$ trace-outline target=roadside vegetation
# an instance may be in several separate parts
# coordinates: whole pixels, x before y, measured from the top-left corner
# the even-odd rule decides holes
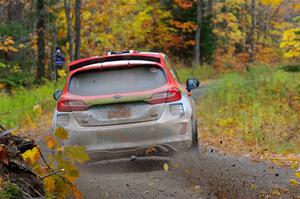
[[[300,154],[300,72],[295,71],[290,72],[287,67],[253,66],[248,71],[240,72],[231,72],[221,75],[210,83],[204,90],[203,96],[198,101],[198,115],[201,125],[200,135],[202,140],[210,145],[221,148],[228,152],[232,152],[238,154],[242,153],[246,154],[252,152],[256,155],[264,155],[273,153],[278,154]]]
[[[9,94],[4,92],[0,92],[0,118],[1,124],[7,128],[13,128],[21,125],[21,124],[27,117],[31,117],[35,118],[36,116],[35,112],[40,112],[42,107],[44,112],[51,111],[54,109],[54,104],[55,102],[52,97],[54,91],[61,87],[62,83],[52,83],[47,81],[44,85],[40,86],[35,86],[31,88],[18,87],[11,90]]]

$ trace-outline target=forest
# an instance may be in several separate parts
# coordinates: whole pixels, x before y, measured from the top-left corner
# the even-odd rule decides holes
[[[198,78],[203,86],[203,94],[196,103],[198,116],[201,120],[199,138],[204,146],[212,146],[239,157],[245,155],[255,160],[268,160],[278,165],[297,171],[288,183],[292,186],[299,186],[300,182],[299,166],[300,162],[300,29],[300,0],[78,0],[0,0],[0,157],[0,163],[6,164],[8,160],[6,150],[1,142],[1,132],[11,129],[13,134],[29,137],[44,142],[48,149],[52,151],[53,157],[44,157],[38,147],[34,146],[21,155],[39,179],[43,182],[45,193],[39,193],[47,198],[53,198],[53,192],[60,198],[65,198],[72,192],[75,199],[83,197],[74,183],[80,176],[76,165],[89,160],[82,147],[62,147],[58,139],[67,139],[68,133],[63,129],[55,129],[52,137],[47,134],[51,126],[51,119],[55,103],[52,97],[54,91],[62,88],[65,79],[68,74],[66,67],[57,68],[54,55],[59,47],[65,57],[65,65],[78,59],[103,55],[111,51],[135,50],[139,51],[162,52],[168,55],[174,61],[182,82],[192,76]],[[0,198],[14,198],[23,192],[13,183],[5,183],[9,179],[0,176]],[[66,191],[61,188],[68,185]]]

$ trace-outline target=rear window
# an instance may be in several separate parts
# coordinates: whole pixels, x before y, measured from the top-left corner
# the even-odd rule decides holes
[[[75,95],[84,96],[102,95],[111,94],[115,94],[131,92],[137,92],[149,90],[157,88],[163,86],[167,81],[165,75],[163,71],[160,67],[154,66],[142,65],[144,66],[136,66],[132,68],[123,68],[85,71],[80,73],[74,74],[70,81],[69,88],[69,92]]]

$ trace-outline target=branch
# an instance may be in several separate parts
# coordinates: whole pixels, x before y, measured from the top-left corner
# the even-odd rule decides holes
[[[40,178],[41,180],[45,180],[44,179],[53,175],[57,175],[57,174],[65,171],[65,169],[60,169],[56,171],[54,171]]]
[[[47,162],[39,147],[37,146],[39,152],[43,161],[50,170],[54,170],[52,168]]]

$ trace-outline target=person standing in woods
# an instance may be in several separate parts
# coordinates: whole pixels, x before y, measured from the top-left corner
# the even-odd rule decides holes
[[[55,65],[55,69],[56,77],[62,76],[60,74],[59,76],[59,71],[63,70],[64,65],[65,63],[65,59],[64,54],[63,54],[61,49],[58,47],[56,47],[54,58]]]

